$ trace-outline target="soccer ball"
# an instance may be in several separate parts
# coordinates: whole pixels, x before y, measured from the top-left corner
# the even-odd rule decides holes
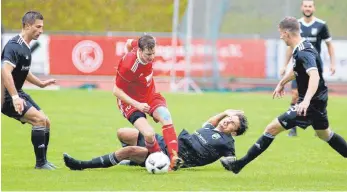
[[[156,153],[151,153],[146,160],[145,164],[148,172],[154,174],[160,174],[167,173],[169,169],[170,163],[169,157],[162,152],[154,152]]]

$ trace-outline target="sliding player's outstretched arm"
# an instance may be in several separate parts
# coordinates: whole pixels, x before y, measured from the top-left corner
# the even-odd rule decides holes
[[[238,114],[243,114],[244,112],[240,110],[239,110],[230,109],[226,110],[208,119],[206,123],[209,123],[215,127],[216,127],[221,120],[227,116],[232,116]]]

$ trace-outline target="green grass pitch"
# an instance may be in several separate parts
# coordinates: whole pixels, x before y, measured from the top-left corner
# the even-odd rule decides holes
[[[347,190],[347,161],[330,148],[328,144],[316,138],[311,127],[303,131],[299,129],[299,138],[288,138],[285,133],[278,136],[267,151],[237,175],[224,170],[218,161],[208,166],[181,170],[164,175],[152,175],[147,173],[145,169],[138,167],[117,166],[107,169],[99,169],[80,171],[71,171],[65,167],[62,158],[63,152],[67,152],[74,157],[85,160],[109,153],[119,148],[120,144],[116,137],[116,129],[122,127],[130,127],[129,123],[122,117],[116,105],[116,100],[111,92],[97,91],[63,90],[59,91],[27,91],[51,119],[51,136],[48,155],[48,159],[60,168],[54,171],[44,171],[34,170],[34,156],[30,138],[31,127],[2,115],[2,148],[1,171],[2,190],[59,190],[105,190],[112,191],[116,190],[141,191],[155,190],[166,191],[191,191],[196,190],[200,191],[259,190]],[[236,137],[236,155],[241,158],[263,132],[265,126],[274,118],[288,108],[289,96],[279,100],[272,100],[271,95],[267,94],[206,93],[202,95],[188,94],[165,94],[178,133],[184,128],[190,131],[197,129],[207,118],[227,108],[240,109],[244,110],[250,122],[250,126],[246,136]],[[346,112],[347,101],[346,97],[336,97],[330,96],[328,110],[331,126],[334,131],[347,138],[347,125]],[[159,124],[152,123],[157,132],[162,132]]]

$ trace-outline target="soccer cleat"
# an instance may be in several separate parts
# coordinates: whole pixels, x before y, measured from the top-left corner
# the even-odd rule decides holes
[[[47,163],[44,164],[39,166],[37,165],[36,164],[35,169],[48,170],[56,170]]]
[[[297,135],[297,131],[296,127],[292,128],[291,128],[288,134],[289,137],[296,137]]]
[[[52,167],[52,168],[57,169],[57,166],[56,166],[52,163],[48,161],[47,160],[47,164]]]
[[[231,171],[235,174],[237,174],[241,171],[243,167],[238,163],[240,162],[235,160],[231,160],[226,158],[222,158],[221,160],[220,158],[220,161],[223,166],[226,170]]]
[[[81,161],[77,160],[76,160],[70,156],[66,153],[64,153],[63,155],[64,159],[63,157],[66,166],[72,170],[82,170],[85,169],[81,167]]]
[[[175,171],[179,169],[184,163],[184,161],[179,157],[178,156],[177,152],[173,150],[173,155],[171,159],[169,170],[171,171]]]

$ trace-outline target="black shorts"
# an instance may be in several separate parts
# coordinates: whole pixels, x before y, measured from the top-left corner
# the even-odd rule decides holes
[[[164,153],[164,154],[168,155],[169,158],[169,155],[166,144],[165,143],[164,139],[161,135],[157,134],[155,134],[156,139],[161,149]],[[144,147],[146,147],[145,142],[144,136],[139,132],[137,143],[137,146]],[[144,167],[145,165],[145,163],[142,163],[144,164],[139,165]]]
[[[307,110],[307,112],[306,116],[298,116],[297,114],[296,107],[292,107],[286,112],[279,116],[278,119],[281,125],[286,129],[290,129],[296,126],[298,126],[304,129],[311,125],[312,125],[313,129],[318,130],[324,130],[328,128],[329,127],[329,123],[327,115],[327,101],[311,101],[311,102]]]
[[[34,101],[29,95],[24,92],[19,92],[18,94],[20,98],[24,99],[26,103],[26,105],[24,105],[24,109],[22,113],[22,114],[17,113],[14,108],[12,100],[10,96],[4,97],[6,98],[3,105],[2,106],[1,112],[7,116],[15,119],[19,121],[24,115],[31,107],[35,107],[39,112],[41,109]],[[21,122],[23,123],[22,120]]]
[[[295,80],[296,79],[292,80],[291,84],[291,88],[294,89],[298,89],[297,85],[297,81]]]

